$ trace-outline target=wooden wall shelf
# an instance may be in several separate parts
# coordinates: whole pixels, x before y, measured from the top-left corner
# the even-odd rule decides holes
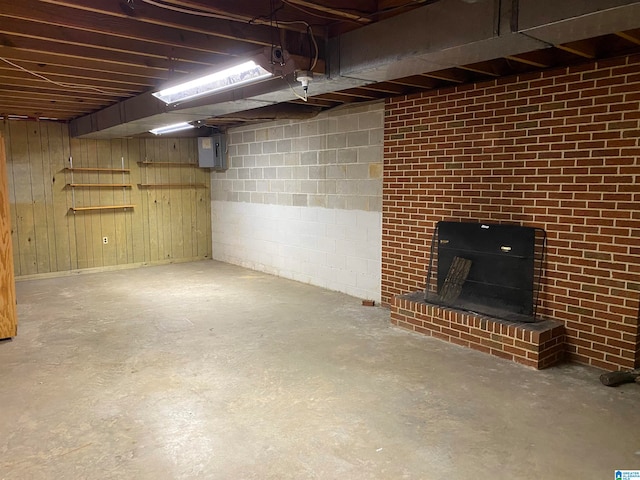
[[[131,169],[119,168],[108,168],[86,167],[68,167],[64,170],[72,172],[110,172],[125,173],[129,173]]]
[[[67,187],[76,188],[132,188],[132,184],[128,184],[120,183],[119,184],[113,183],[70,183],[65,185]]]
[[[175,166],[198,167],[198,163],[192,163],[170,162],[160,162],[140,161],[142,162],[137,162],[139,165],[144,166]]]
[[[69,166],[64,169],[66,172],[70,172],[70,180],[64,187],[71,190],[71,204],[70,211],[77,212],[107,210],[124,210],[128,208],[133,208],[134,205],[126,203],[118,205],[99,205],[77,206],[76,202],[75,193],[75,188],[112,189],[121,188],[123,196],[122,201],[125,202],[132,200],[127,198],[126,191],[134,186],[130,183],[126,183],[126,175],[130,174],[131,170],[124,167],[124,157],[121,157],[121,167],[74,167],[72,157],[69,157]],[[121,174],[120,183],[95,181],[91,182],[87,176],[101,172],[116,174],[117,173]],[[74,181],[74,173],[82,174],[80,182]],[[113,201],[113,199],[102,198],[106,201]],[[115,175],[111,175],[112,180]]]
[[[206,188],[207,184],[201,184],[179,183],[146,183],[137,185],[141,188],[169,188],[173,187],[178,188]]]
[[[74,212],[90,211],[95,210],[117,210],[121,209],[134,208],[136,205],[102,205],[100,206],[76,207],[71,207],[70,210]]]

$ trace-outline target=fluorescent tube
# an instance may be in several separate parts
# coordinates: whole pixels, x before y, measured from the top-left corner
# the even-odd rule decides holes
[[[186,122],[178,123],[161,127],[150,130],[148,131],[156,135],[161,135],[167,133],[171,133],[189,129],[196,127]]]
[[[186,100],[190,100],[202,96],[234,88],[243,85],[260,81],[270,77],[274,75],[253,61],[248,61],[239,65],[229,68],[153,93],[153,95],[167,104],[175,104]]]

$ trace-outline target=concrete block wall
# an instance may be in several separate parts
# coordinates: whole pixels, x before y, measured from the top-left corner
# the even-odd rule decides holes
[[[325,112],[311,119],[278,121],[232,129],[228,133],[228,171],[211,173],[213,258],[373,300],[380,300],[382,181],[384,103],[377,102]]]

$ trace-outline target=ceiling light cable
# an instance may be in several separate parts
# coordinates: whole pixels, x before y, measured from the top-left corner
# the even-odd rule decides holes
[[[164,3],[158,2],[154,0],[139,0],[150,5],[182,13],[211,18],[225,18],[221,15],[203,11],[184,8]],[[295,24],[303,24],[311,34],[311,38],[314,45],[315,55],[311,70],[316,66],[319,54],[319,49],[315,38],[312,31],[311,25],[304,21],[280,21],[274,18],[275,13],[283,7],[279,7],[278,9],[273,10],[269,20],[272,27],[274,20],[276,24],[290,25]],[[227,19],[236,20],[239,18],[232,16],[226,16]],[[248,22],[250,24],[260,17],[256,17]]]
[[[319,55],[319,50],[317,42],[313,34],[313,32],[311,26],[307,26],[307,33],[314,47],[314,58],[310,65],[309,71],[313,71],[317,63]]]
[[[111,95],[111,93],[100,89],[99,88],[83,85],[69,83],[57,82],[48,78],[45,76],[32,71],[17,64],[5,58],[1,57],[0,56],[0,60],[5,62],[8,64],[25,72],[60,87],[66,88],[81,89],[95,91],[102,94]]]
[[[300,20],[298,21],[278,21],[279,24],[287,25],[288,24],[304,24],[307,30],[307,33],[313,44],[314,48],[314,56],[313,61],[309,69],[309,70],[313,70],[317,63],[319,56],[319,49],[317,41],[313,33],[312,27],[309,23],[305,21]]]

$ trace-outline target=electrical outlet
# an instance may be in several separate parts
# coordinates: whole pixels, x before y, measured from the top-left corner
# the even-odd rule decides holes
[[[102,240],[104,245],[108,244],[108,237],[104,236]]]

